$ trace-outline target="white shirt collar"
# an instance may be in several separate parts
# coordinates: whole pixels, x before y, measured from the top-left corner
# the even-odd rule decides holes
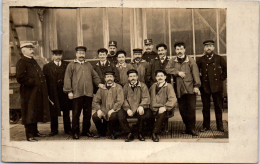
[[[75,63],[84,64],[85,62],[85,60],[84,60],[81,62],[77,59],[74,60]]]
[[[116,67],[121,67],[119,66],[123,67],[126,67],[126,63],[124,63],[120,64],[122,63],[118,63],[117,62]]]
[[[58,62],[56,61],[53,62],[58,66],[62,65],[61,64],[61,61]]]

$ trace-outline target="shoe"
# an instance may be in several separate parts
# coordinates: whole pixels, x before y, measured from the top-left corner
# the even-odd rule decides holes
[[[49,134],[48,135],[49,137],[54,136],[58,134],[58,131],[54,132],[52,132]]]
[[[42,134],[38,132],[38,133],[35,134],[34,137],[47,137],[49,135],[43,134]]]
[[[200,132],[203,132],[211,130],[210,128],[205,128],[205,127],[201,129]]]
[[[85,132],[81,134],[82,136],[93,137],[94,135],[90,132],[86,132],[85,134]]]
[[[113,134],[109,137],[113,140],[117,139],[115,138],[117,137]]]
[[[194,131],[196,130],[192,130],[188,133],[191,134],[193,136],[198,136],[198,134]]]
[[[140,134],[139,133],[138,138],[140,141],[145,141],[145,139],[142,134]]]
[[[128,133],[127,138],[126,137],[125,142],[129,142],[135,139],[134,138],[134,137],[132,133]]]
[[[73,139],[79,139],[79,135],[78,134],[74,134],[73,137]]]
[[[155,142],[159,142],[159,139],[156,133],[153,133],[152,136],[152,140]]]
[[[32,142],[37,142],[38,140],[33,137],[29,137],[31,138],[27,138],[27,141]]]
[[[216,129],[221,132],[225,132],[224,131],[223,127]]]

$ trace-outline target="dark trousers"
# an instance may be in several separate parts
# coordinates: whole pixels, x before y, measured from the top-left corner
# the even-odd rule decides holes
[[[154,112],[153,115],[152,124],[149,126],[153,127],[153,128],[152,132],[155,133],[160,133],[162,130],[167,119],[167,114],[168,113],[164,112],[160,114],[158,112]]]
[[[144,127],[145,123],[149,122],[149,118],[150,120],[153,116],[152,117],[152,113],[150,109],[144,109],[144,114],[142,115],[138,115],[140,114],[136,112],[133,117],[137,117],[138,121],[138,133],[144,135],[144,132],[146,127]],[[118,115],[119,123],[122,130],[124,134],[130,133],[131,131],[129,124],[127,120],[128,114],[127,116],[127,112],[124,109],[120,109],[122,110],[119,110]]]
[[[51,125],[50,123],[51,128],[51,132],[58,132],[58,114],[56,110],[53,105],[50,104],[51,112],[50,111],[51,121]],[[69,133],[71,130],[70,112],[70,110],[68,107],[67,109],[63,109],[63,120],[64,128],[64,132]]]
[[[71,125],[70,114],[70,110],[68,107],[67,109],[63,109],[63,118],[64,132],[67,133],[71,132]]]
[[[201,96],[203,104],[203,111],[202,109],[203,117],[203,127],[206,128],[210,128],[210,102],[211,94],[213,99],[214,104],[215,114],[217,126],[217,128],[223,128],[222,113],[222,92],[210,93],[206,93],[202,91],[202,95]]]
[[[33,137],[39,132],[37,127],[37,123],[34,123],[30,124],[26,124],[24,125],[25,129],[26,137],[27,139]]]
[[[82,109],[83,109],[83,118],[82,129],[82,133],[86,133],[90,131],[89,130],[91,125],[90,118],[91,120],[92,106],[92,102],[93,98],[91,97],[86,96],[83,96],[73,99],[72,116],[72,133],[74,134],[78,134],[80,133],[80,129],[79,120]]]
[[[108,121],[102,118],[100,118],[97,116],[97,112],[95,112],[92,117],[93,121],[94,122],[97,129],[99,135],[106,136],[107,130],[108,130],[110,134],[115,134],[115,133],[117,129],[116,126],[117,128],[118,122],[118,112],[113,112],[110,117]]]
[[[196,95],[194,94],[186,94],[179,98],[178,99],[179,110],[186,128],[186,131],[190,131],[195,129],[196,117],[196,110],[195,112],[196,104]]]

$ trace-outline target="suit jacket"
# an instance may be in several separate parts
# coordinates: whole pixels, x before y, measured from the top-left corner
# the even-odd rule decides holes
[[[151,60],[156,58],[157,56],[158,58],[158,54],[156,52],[152,51],[150,52],[144,52],[143,57],[142,55],[142,59],[147,60],[145,61],[150,62]]]

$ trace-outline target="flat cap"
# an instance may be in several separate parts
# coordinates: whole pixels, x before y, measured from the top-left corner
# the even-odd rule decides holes
[[[109,46],[113,46],[117,47],[117,42],[115,41],[109,41]]]
[[[174,45],[174,47],[175,49],[178,45],[178,47],[183,46],[185,49],[185,43],[181,41],[178,41],[180,42],[176,42]]]
[[[86,53],[87,48],[84,46],[78,46],[74,49],[77,51],[85,51]]]
[[[161,43],[156,46],[157,51],[159,47],[164,47],[164,49],[167,49],[167,45],[163,43]]]
[[[124,54],[124,56],[126,56],[126,52],[123,50],[119,50],[118,52],[117,50],[116,56],[118,56],[120,54]]]
[[[105,75],[114,75],[116,73],[113,71],[107,71],[106,70]]]
[[[152,39],[145,39],[144,42],[145,45],[149,45],[154,43],[153,42]]]
[[[159,69],[155,71],[155,76],[159,73],[163,73],[166,77],[167,73],[163,70]]]
[[[202,43],[205,45],[212,45],[210,44],[214,45],[215,42],[212,40],[206,40]]]
[[[99,54],[101,51],[103,53],[104,51],[107,55],[108,51],[106,48],[101,48],[99,49],[98,49],[97,53]]]
[[[127,71],[127,75],[129,75],[131,73],[136,73],[138,76],[138,71],[134,69],[131,69]]]
[[[20,48],[34,48],[34,47],[33,43],[24,43],[20,45]]]
[[[137,53],[142,53],[143,50],[141,48],[137,48],[132,50],[134,51],[132,52]]]
[[[55,49],[51,51],[54,53],[52,54],[62,54],[63,52],[64,51],[59,49]]]

